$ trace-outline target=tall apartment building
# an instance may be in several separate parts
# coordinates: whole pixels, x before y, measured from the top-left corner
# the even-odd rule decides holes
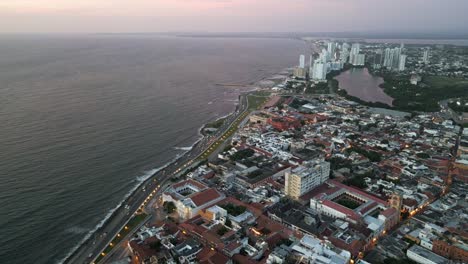
[[[429,49],[425,49],[427,50],[424,50],[423,55],[423,63],[428,64],[429,62]]]
[[[401,56],[400,54],[399,62],[398,71],[404,71],[406,67],[405,68],[406,64],[406,61],[407,55],[402,54]]]
[[[355,56],[356,58],[359,55],[360,51],[360,44],[358,43],[354,43],[351,48],[349,59],[349,63],[354,64],[353,62],[357,61],[356,60]]]
[[[328,53],[332,56],[334,56],[336,48],[336,43],[334,42],[329,42],[327,45],[327,49]]]
[[[324,182],[329,179],[330,171],[330,163],[322,160],[315,160],[305,164],[297,167],[285,174],[285,194],[295,199],[296,199],[303,195]]]
[[[398,70],[399,66],[400,66],[400,62],[401,50],[400,48],[394,48],[393,51],[393,62],[392,69],[394,70]]]
[[[300,55],[299,62],[299,68],[305,68],[305,55]]]
[[[400,71],[404,70],[407,56],[401,54],[401,48],[396,48],[392,49],[388,48],[385,50],[384,61],[383,66],[387,68],[389,70],[400,70]],[[399,69],[403,68],[402,69],[402,70]]]
[[[354,66],[364,66],[365,64],[365,54],[357,54],[352,57],[351,65],[352,64]]]
[[[375,54],[374,54],[372,67],[375,69],[380,69],[382,67],[383,55],[383,50],[379,49],[380,50],[377,50]]]
[[[312,79],[317,81],[321,81],[326,80],[326,77],[328,72],[327,63],[320,59],[317,59],[314,63],[314,64],[312,68]]]
[[[389,69],[392,67],[393,63],[393,50],[389,48],[386,48],[385,51],[384,57],[384,61],[383,66]]]

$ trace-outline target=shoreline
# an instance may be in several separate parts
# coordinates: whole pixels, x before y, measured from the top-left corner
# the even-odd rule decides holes
[[[246,94],[251,92],[254,90],[248,90],[250,91],[240,92],[236,100],[232,102],[235,102],[235,109],[232,111],[222,116],[216,118],[216,119],[203,124],[198,130],[198,133],[202,139],[204,137],[208,137],[213,136],[209,134],[205,134],[203,131],[207,128],[210,128],[207,126],[218,121],[222,119],[226,119],[225,120],[223,123],[223,124],[233,115],[237,112],[239,108],[239,104],[241,100],[241,96],[244,94]],[[217,132],[219,128],[216,128],[216,131],[214,131],[215,133]]]
[[[124,197],[113,209],[109,210],[102,220],[77,243],[67,254],[67,255],[57,262],[56,263],[62,264],[67,262],[76,255],[81,248],[89,243],[93,236],[103,228],[115,215],[122,207],[125,204],[129,201],[132,196],[134,196],[141,187],[146,185],[154,179],[156,182],[158,175],[162,172],[164,173],[167,168],[176,165],[181,160],[185,158],[189,158],[191,154],[190,153],[203,141],[212,136],[208,135],[203,135],[202,130],[211,122],[209,122],[202,125],[198,130],[198,134],[200,137],[191,145],[189,150],[184,151],[181,155],[178,154],[170,161],[159,167],[149,170],[144,174],[135,178],[137,182],[132,189],[131,188]],[[216,119],[215,121],[223,118],[227,118],[233,115],[235,115],[239,108],[241,102],[241,98],[244,94],[246,96],[252,92],[258,90],[258,87],[244,92],[240,92],[235,103],[236,106],[234,110],[223,116]],[[269,77],[264,77],[254,83],[257,83]],[[195,160],[201,154],[198,154],[196,158],[192,158]]]
[[[181,154],[177,154],[173,159],[159,167],[149,170],[144,174],[136,177],[135,179],[137,182],[132,189],[130,189],[124,197],[114,208],[110,209],[104,217],[92,230],[87,233],[83,239],[79,241],[77,245],[72,248],[66,256],[56,263],[62,264],[65,263],[76,254],[77,251],[91,239],[93,235],[102,229],[103,227],[126,202],[129,198],[133,196],[142,186],[147,184],[152,178],[158,176],[159,173],[169,167],[178,163],[178,161],[186,157],[202,140],[209,137],[201,133],[202,129],[209,123],[205,123],[198,129],[198,133],[199,137],[190,147],[190,149],[185,151]],[[226,115],[227,116],[234,114],[237,109],[237,106],[235,110]],[[240,95],[237,100],[240,101]],[[176,149],[176,146],[172,147]]]
[[[140,187],[144,185],[152,178],[156,176],[160,172],[165,170],[169,166],[173,165],[189,153],[196,145],[200,143],[203,137],[198,139],[195,143],[191,145],[191,149],[186,151],[182,154],[177,154],[173,159],[159,167],[152,169],[147,171],[147,173],[136,177],[135,179],[137,182],[132,189],[130,189],[124,197],[114,208],[110,209],[104,217],[95,227],[95,228],[88,232],[85,236],[76,246],[72,248],[66,256],[61,260],[57,262],[61,264],[67,262],[79,249],[81,247],[87,243],[95,233],[99,231],[114,215],[115,212],[121,208],[130,197],[136,193]]]

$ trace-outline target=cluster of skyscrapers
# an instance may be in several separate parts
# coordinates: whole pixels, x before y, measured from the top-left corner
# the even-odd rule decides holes
[[[329,42],[326,49],[323,48],[317,59],[313,60],[311,55],[308,72],[310,79],[314,81],[325,81],[328,73],[332,71],[338,71],[343,69],[345,63],[349,63],[355,66],[364,66],[365,62],[365,55],[360,53],[360,44],[356,43],[351,46],[345,42],[341,45],[335,42]],[[305,62],[305,55],[301,55],[299,61],[299,66],[295,69],[294,74],[296,77],[305,78],[307,73]]]
[[[373,59],[373,61],[371,60],[372,67],[375,69],[379,69],[384,68],[388,70],[395,71],[406,71],[406,64],[408,56],[403,54],[404,48],[404,43],[399,47],[391,48],[387,48],[384,50],[380,49],[375,52]],[[430,49],[424,49],[422,55],[422,62],[425,64],[429,64]]]
[[[387,48],[385,49],[383,59],[383,67],[384,67],[389,70],[404,71],[405,69],[407,55],[403,54],[402,53],[402,47],[398,47],[393,49]]]
[[[354,66],[365,66],[366,62],[366,55],[361,52],[361,46],[358,42],[351,45],[347,43],[328,42],[326,46],[321,51],[315,59],[311,55],[308,64],[306,64],[306,55],[300,55],[299,64],[294,71],[294,76],[305,79],[308,76],[313,81],[317,82],[326,81],[327,74],[333,71],[338,71],[342,70],[345,64],[348,63]],[[377,70],[384,69],[391,71],[397,71],[402,72],[406,70],[406,65],[408,56],[404,53],[405,50],[403,42],[399,47],[382,49],[378,49],[368,61],[372,68]],[[429,64],[430,49],[423,49],[422,62],[425,64]]]
[[[406,67],[406,63],[407,55],[403,54],[402,53],[404,45],[403,44],[399,47],[393,48],[387,48],[383,51],[384,50],[377,50],[374,56],[373,68],[376,69],[386,68],[388,70],[400,71],[404,71]]]
[[[349,54],[349,63],[353,65],[354,66],[364,66],[365,64],[365,54],[360,54],[360,44],[358,43],[356,43],[351,46],[351,50]]]

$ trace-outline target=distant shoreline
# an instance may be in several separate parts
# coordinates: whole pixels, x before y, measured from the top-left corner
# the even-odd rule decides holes
[[[204,38],[267,38],[276,39],[280,38],[301,40],[306,39],[318,39],[343,40],[353,42],[378,43],[400,43],[422,45],[437,45],[441,44],[445,45],[468,46],[468,33],[458,34],[432,34],[416,33],[412,34],[408,33],[394,33],[384,34],[341,32],[319,33],[297,32],[272,32],[268,33],[256,32],[229,32],[225,33],[221,32],[121,32],[117,33],[109,32],[86,32],[82,33],[58,32],[43,32],[39,33],[25,32],[19,32],[15,33],[9,32],[0,32],[0,37],[25,37],[32,36],[36,37],[47,36],[114,36],[152,36],[181,37]]]

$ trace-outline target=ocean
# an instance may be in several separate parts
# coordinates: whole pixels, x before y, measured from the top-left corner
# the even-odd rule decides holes
[[[304,42],[290,39],[224,38],[179,37],[141,34],[137,35],[0,35],[0,263],[57,263],[122,200],[129,191],[154,169],[162,166],[183,153],[200,137],[198,130],[204,124],[234,110],[240,88],[217,86],[216,83],[230,83],[251,84],[298,63],[298,56],[309,51]]]

